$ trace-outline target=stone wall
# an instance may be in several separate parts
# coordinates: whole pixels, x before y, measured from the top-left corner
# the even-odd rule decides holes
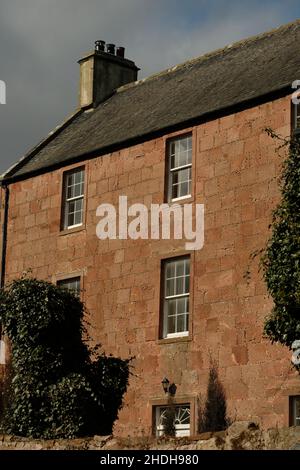
[[[291,368],[289,350],[278,345],[273,345],[262,337],[263,321],[273,305],[258,269],[258,258],[251,262],[251,254],[265,246],[272,211],[279,197],[277,178],[281,168],[281,159],[275,151],[276,144],[265,132],[266,126],[286,137],[290,132],[290,97],[286,97],[175,133],[84,162],[87,175],[85,225],[68,233],[60,231],[63,171],[72,169],[74,165],[12,184],[8,228],[7,280],[13,279],[30,268],[34,276],[55,282],[63,276],[82,276],[84,300],[89,313],[90,333],[95,342],[101,343],[106,352],[124,358],[134,356],[134,373],[131,377],[125,404],[115,428],[116,435],[151,434],[153,422],[153,406],[167,402],[160,382],[166,377],[177,386],[176,398],[179,403],[190,403],[192,415],[191,434],[197,433],[197,400],[206,396],[210,353],[218,364],[220,379],[226,391],[230,418],[241,420],[256,419],[264,428],[288,425],[289,395],[300,395],[300,377]],[[185,240],[99,240],[96,235],[96,209],[100,203],[110,203],[117,206],[119,195],[127,195],[129,203],[164,203],[166,139],[188,131],[193,133],[193,196],[188,202],[205,204],[205,244],[202,250],[191,253],[191,270],[190,335],[185,337],[162,340],[159,335],[160,309],[160,276],[162,259],[185,254]]]
[[[22,438],[18,438],[11,436],[0,436],[0,450],[94,450],[101,450],[105,451],[120,450],[205,450],[286,450],[295,448],[295,446],[300,446],[300,427],[281,428],[271,429],[262,432],[255,423],[247,422],[236,422],[230,426],[228,430],[215,433],[207,433],[201,434],[193,438],[183,438],[179,439],[163,438],[158,440],[150,437],[122,438],[115,438],[112,436],[94,436],[94,438],[66,440],[33,440]]]

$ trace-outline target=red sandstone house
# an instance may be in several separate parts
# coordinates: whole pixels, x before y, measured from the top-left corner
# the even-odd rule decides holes
[[[159,433],[167,399],[162,386],[163,377],[176,385],[177,435],[197,433],[198,400],[206,395],[210,355],[217,361],[220,379],[226,391],[229,414],[232,418],[256,420],[264,427],[300,424],[300,377],[291,366],[291,352],[262,338],[263,319],[273,308],[256,261],[250,263],[251,254],[265,246],[272,211],[279,198],[278,178],[282,161],[275,151],[276,144],[265,132],[266,126],[287,137],[299,122],[291,104],[292,82],[300,78],[300,20],[273,31],[233,44],[137,82],[138,69],[133,62],[124,58],[124,49],[97,42],[95,51],[80,60],[80,108],[59,127],[2,176],[2,212],[3,238],[1,281],[7,283],[30,268],[36,277],[79,290],[91,316],[93,340],[102,344],[105,351],[124,358],[135,356],[135,371],[115,430],[118,435]],[[205,242],[202,250],[186,252],[184,240],[99,240],[96,235],[96,209],[100,203],[118,204],[119,195],[127,195],[130,203],[192,202],[205,204]],[[4,362],[4,343],[0,362]],[[173,290],[169,296],[165,286]]]

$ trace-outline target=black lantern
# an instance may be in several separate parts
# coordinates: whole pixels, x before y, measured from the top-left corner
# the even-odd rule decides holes
[[[177,388],[175,384],[175,383],[170,384],[170,381],[165,377],[161,383],[162,383],[163,389],[165,393],[166,394],[170,394],[168,395],[174,396],[176,393]]]
[[[168,393],[169,391],[169,387],[170,383],[168,379],[165,377],[161,383],[162,383],[163,389],[165,393]]]

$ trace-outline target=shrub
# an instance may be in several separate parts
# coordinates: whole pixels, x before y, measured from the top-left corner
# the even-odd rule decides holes
[[[122,360],[99,353],[99,347],[91,351],[82,337],[86,334],[83,323],[84,307],[80,300],[70,292],[44,281],[23,278],[13,282],[4,290],[0,291],[0,320],[11,343],[11,382],[2,425],[3,429],[7,432],[28,437],[42,437],[46,438],[71,437],[104,433],[111,433],[114,422],[122,405],[123,396],[127,389],[129,376],[130,360]]]
[[[284,163],[280,182],[281,190],[281,200],[274,212],[271,228],[272,232],[262,259],[264,275],[268,290],[274,301],[274,308],[265,321],[264,330],[265,335],[273,342],[277,342],[290,347],[295,339],[300,339],[300,190],[300,144],[299,139],[282,139],[283,143],[279,146],[287,149],[287,157]],[[274,138],[280,138],[268,129],[269,134]]]

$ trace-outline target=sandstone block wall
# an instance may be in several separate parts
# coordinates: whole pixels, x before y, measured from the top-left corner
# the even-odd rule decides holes
[[[275,151],[277,144],[263,131],[267,126],[286,137],[290,132],[290,98],[286,97],[188,129],[193,135],[193,194],[190,203],[205,203],[205,244],[202,250],[190,253],[192,266],[190,332],[188,337],[164,341],[159,337],[160,277],[161,260],[185,252],[184,241],[172,240],[99,240],[96,236],[96,209],[100,203],[118,204],[119,195],[127,195],[129,204],[136,202],[147,204],[164,202],[166,139],[182,132],[152,140],[84,163],[87,175],[86,218],[83,228],[67,234],[60,232],[62,177],[68,167],[13,184],[11,188],[8,235],[7,280],[12,279],[31,269],[34,276],[55,282],[59,276],[82,275],[83,299],[89,312],[90,332],[95,342],[100,342],[106,352],[125,358],[134,356],[134,374],[131,378],[125,404],[115,428],[116,435],[152,433],[153,406],[166,400],[161,384],[164,376],[177,385],[176,399],[183,403],[190,402],[192,410],[192,433],[196,433],[198,398],[205,398],[210,355],[217,361],[221,380],[226,391],[230,416],[234,419],[256,419],[263,427],[288,425],[289,395],[300,394],[299,376],[291,368],[289,351],[262,338],[262,322],[273,306],[258,269],[258,260],[251,261],[251,254],[265,246],[272,210],[279,198],[277,177],[280,173],[282,159]]]

